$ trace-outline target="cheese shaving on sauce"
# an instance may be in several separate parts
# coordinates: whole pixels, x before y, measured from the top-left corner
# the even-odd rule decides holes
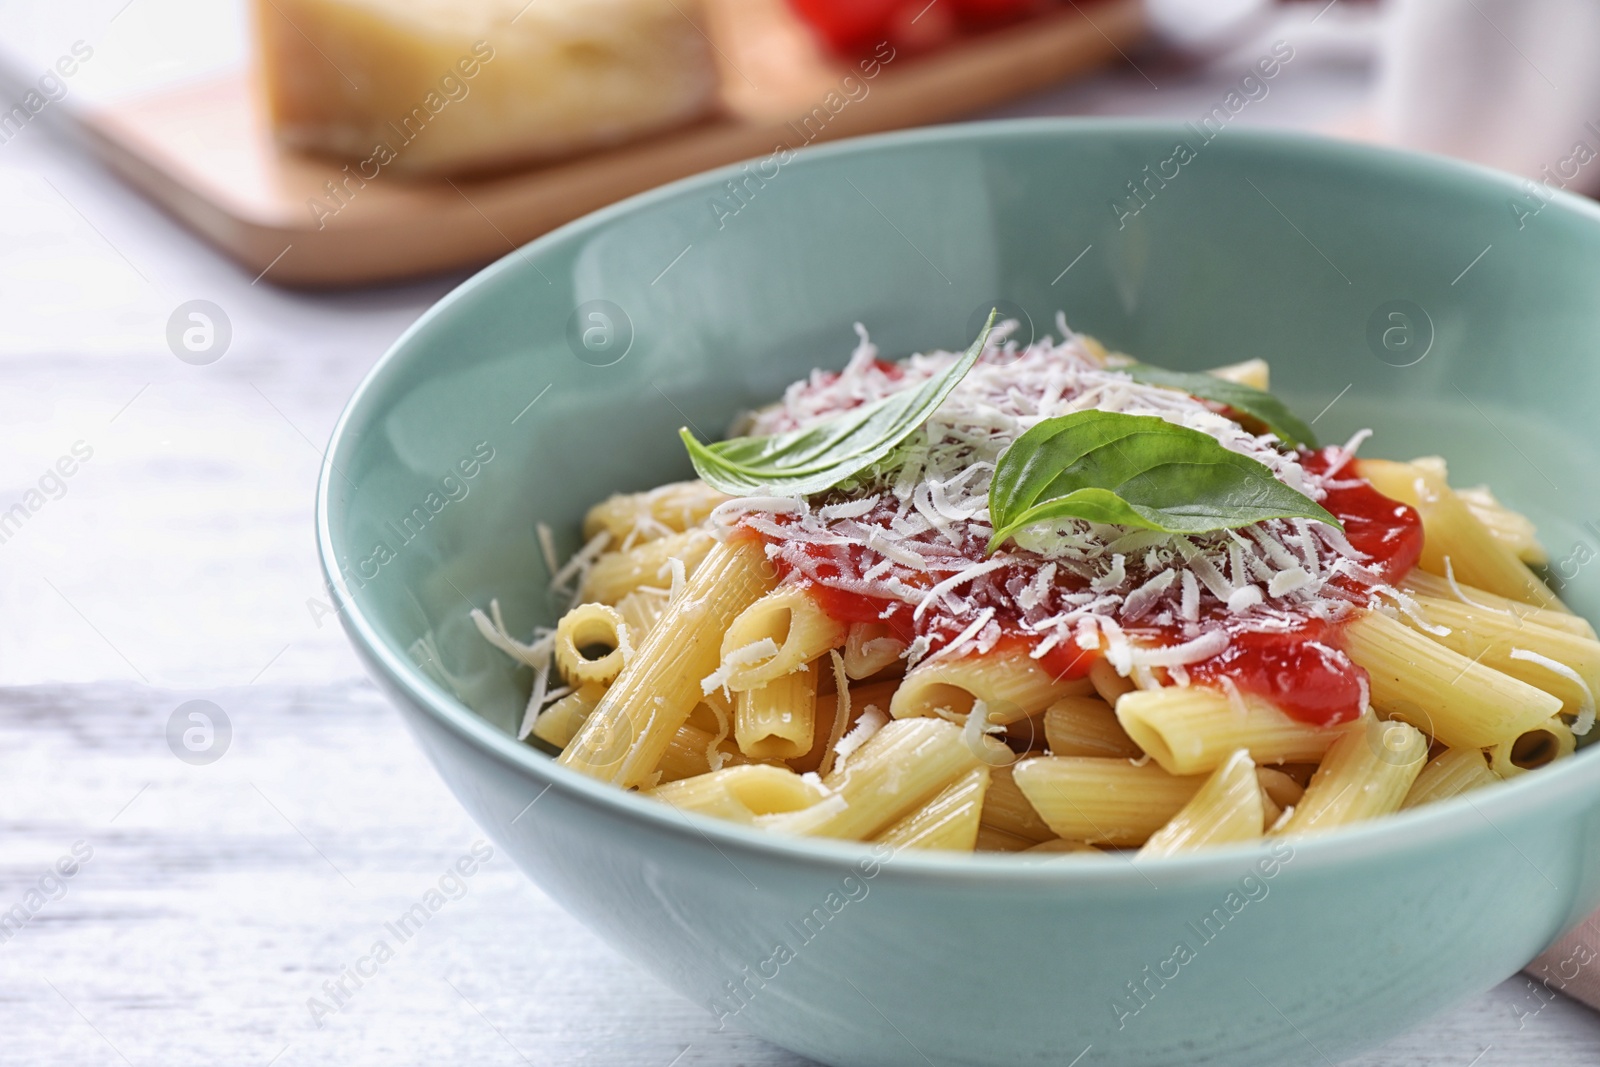
[[[1270,434],[1255,434],[1206,402],[1174,390],[1141,384],[1102,361],[1092,343],[1070,334],[1058,344],[1048,336],[1025,348],[991,340],[987,354],[891,460],[812,500],[769,497],[734,498],[718,506],[712,519],[724,537],[739,525],[765,537],[768,555],[793,579],[888,603],[883,619],[903,604],[918,630],[904,654],[911,664],[932,652],[944,656],[990,649],[1004,634],[997,608],[1029,637],[1036,658],[1070,645],[1101,652],[1126,677],[1137,668],[1184,668],[1225,651],[1233,633],[1282,633],[1307,622],[1342,622],[1366,599],[1333,583],[1375,575],[1360,569],[1366,558],[1335,528],[1301,519],[1266,521],[1239,532],[1178,536],[1069,519],[1036,524],[987,557],[989,483],[1001,454],[1018,436],[1046,419],[1091,408],[1155,417],[1212,435],[1224,447],[1265,464],[1279,480],[1315,500],[1323,501],[1343,465],[1364,437],[1358,435],[1314,469]],[[952,352],[922,353],[894,363],[882,362],[863,329],[861,339],[843,372],[817,371],[789,388],[780,402],[743,419],[741,433],[772,434],[796,430],[928,380],[959,358]],[[1159,648],[1124,632],[1158,626],[1168,637]]]

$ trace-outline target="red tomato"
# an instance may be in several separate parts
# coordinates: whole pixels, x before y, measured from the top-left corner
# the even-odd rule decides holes
[[[957,11],[964,20],[981,23],[1001,21],[1031,13],[1047,5],[1038,0],[941,0],[941,2],[953,2]]]
[[[830,47],[842,53],[863,52],[885,39],[889,22],[904,0],[790,0],[791,5],[802,18],[816,30]]]
[[[964,28],[983,28],[1031,14],[1051,6],[1056,0],[789,0],[792,8],[816,31],[833,51],[848,55],[866,53],[885,40],[897,47],[918,51],[942,45]]]

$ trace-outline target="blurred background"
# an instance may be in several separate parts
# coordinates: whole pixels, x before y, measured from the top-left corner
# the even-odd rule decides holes
[[[613,955],[495,856],[376,977],[337,984],[397,915],[431,888],[478,838],[363,676],[320,586],[312,539],[312,494],[324,447],[341,407],[370,365],[423,310],[478,267],[564,222],[621,197],[721,163],[753,161],[714,212],[749,210],[787,154],[835,138],[938,122],[1045,115],[1163,117],[1215,131],[1269,125],[1443,153],[1517,172],[1530,184],[1508,210],[1525,224],[1555,189],[1600,190],[1600,5],[1584,0],[432,0],[0,0],[0,913],[26,918],[0,927],[1,1063],[450,1062],[799,1064],[795,1058],[728,1030]],[[1600,1060],[1600,1021],[1517,978],[1361,1063],[1572,1065]],[[78,857],[73,877],[48,876],[63,856]]]

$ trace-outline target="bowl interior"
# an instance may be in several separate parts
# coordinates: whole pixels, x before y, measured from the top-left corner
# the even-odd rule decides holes
[[[324,552],[347,604],[418,671],[406,684],[441,687],[502,730],[516,729],[531,679],[478,637],[466,613],[497,597],[514,632],[553,622],[559,613],[537,527],[546,523],[559,559],[578,548],[582,512],[601,497],[690,475],[676,429],[718,437],[738,410],[767,401],[814,367],[840,367],[855,342],[852,323],[864,323],[886,356],[965,345],[991,304],[1023,319],[1022,334],[1055,332],[1055,316],[1151,363],[1189,370],[1258,357],[1271,361],[1274,386],[1330,442],[1372,427],[1365,456],[1445,455],[1456,485],[1484,483],[1537,521],[1570,604],[1593,617],[1600,608],[1600,437],[1593,406],[1600,389],[1600,211],[1571,197],[1543,205],[1508,178],[1455,164],[1307,138],[1229,130],[1208,143],[1191,127],[1054,120],[944,128],[852,143],[685,181],[589,217],[504,258],[440,303],[397,344],[360,392],[337,432],[323,494]]]

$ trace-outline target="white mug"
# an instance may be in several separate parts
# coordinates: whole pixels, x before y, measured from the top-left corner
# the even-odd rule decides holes
[[[1406,147],[1447,154],[1506,170],[1548,185],[1577,192],[1600,191],[1600,0],[1391,0],[1381,56],[1377,108],[1383,138]]]

